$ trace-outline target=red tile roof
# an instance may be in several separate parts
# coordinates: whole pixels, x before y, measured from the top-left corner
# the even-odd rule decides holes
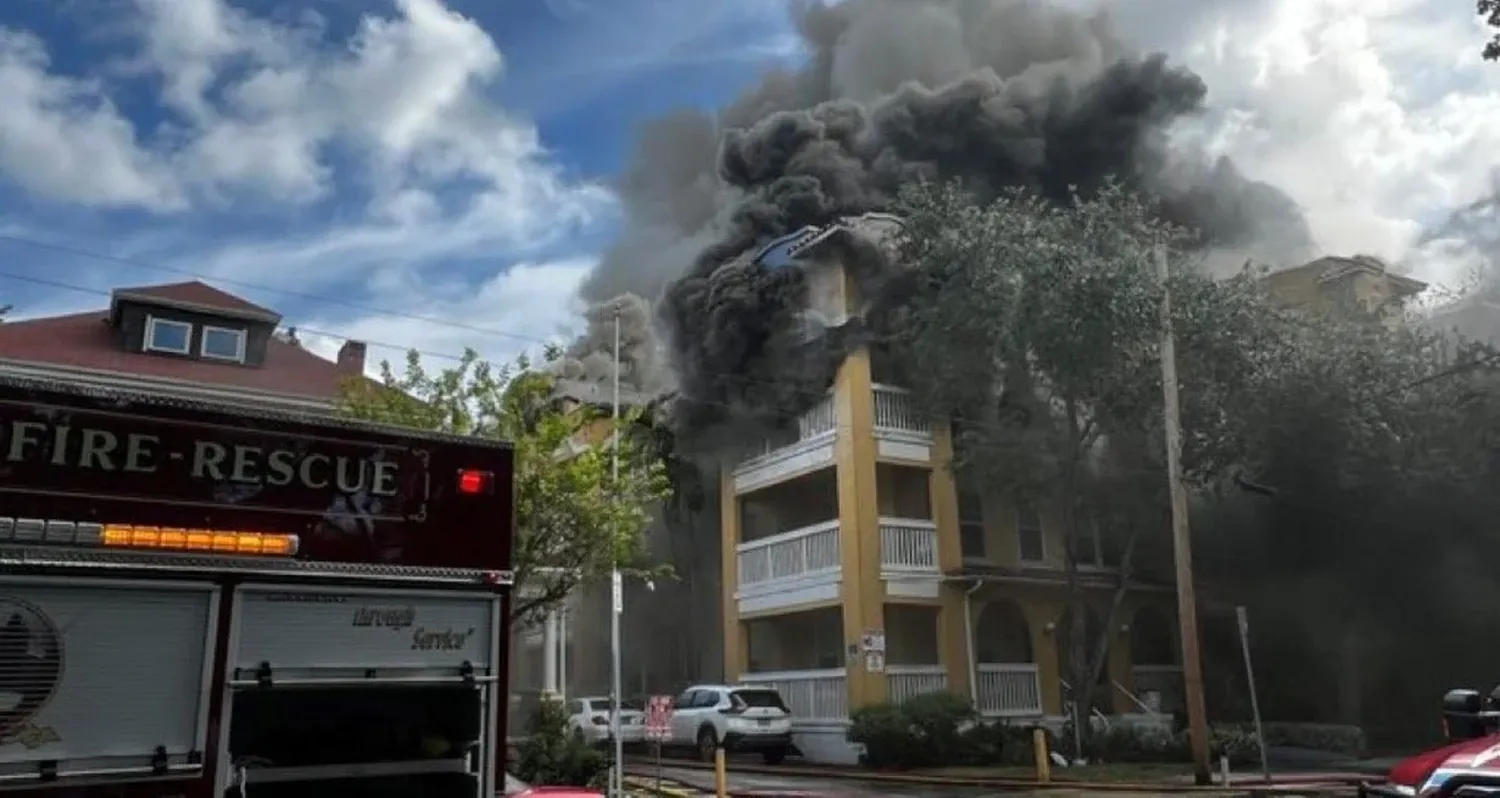
[[[332,400],[339,395],[343,378],[335,363],[274,337],[269,342],[263,364],[259,367],[160,356],[124,350],[108,320],[108,311],[95,311],[68,315],[0,323],[0,359],[19,361],[55,367],[113,372],[124,377],[139,377],[186,381],[214,387],[236,388]],[[222,292],[208,289],[252,308],[257,307]],[[198,289],[182,289],[182,295],[204,297],[190,292]],[[164,286],[175,291],[180,286]]]
[[[141,298],[173,304],[194,306],[240,314],[268,317],[273,323],[280,322],[281,316],[274,311],[208,285],[200,281],[189,281],[180,283],[114,289],[114,303],[123,297]]]

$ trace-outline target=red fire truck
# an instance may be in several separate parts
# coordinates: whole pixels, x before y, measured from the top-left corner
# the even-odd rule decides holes
[[[513,451],[501,443],[266,410],[216,407],[178,400],[0,378],[0,791],[74,798],[301,798],[305,796],[493,796],[503,783],[508,624],[513,536]]]

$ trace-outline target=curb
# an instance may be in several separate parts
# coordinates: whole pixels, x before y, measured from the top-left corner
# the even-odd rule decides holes
[[[990,788],[1016,791],[1071,790],[1130,793],[1146,792],[1180,794],[1249,795],[1263,796],[1296,795],[1354,789],[1366,778],[1352,776],[1342,779],[1312,779],[1280,782],[1269,785],[1258,783],[1201,786],[1193,784],[1153,782],[1091,782],[1058,777],[1049,782],[1023,779],[970,777],[830,769],[826,770],[786,765],[773,766],[733,763],[729,771],[762,775],[885,784],[902,784],[918,786],[945,786]],[[712,771],[712,765],[691,760],[664,760],[663,765],[679,769]],[[635,764],[636,773],[654,782],[654,765]],[[760,796],[764,791],[748,791]]]

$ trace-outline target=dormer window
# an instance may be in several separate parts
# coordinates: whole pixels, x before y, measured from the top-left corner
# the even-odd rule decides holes
[[[237,362],[243,362],[245,357],[246,341],[246,330],[204,325],[202,331],[200,354],[204,358]]]
[[[185,355],[190,355],[193,329],[191,324],[174,320],[149,316],[146,324],[144,348],[148,351]]]

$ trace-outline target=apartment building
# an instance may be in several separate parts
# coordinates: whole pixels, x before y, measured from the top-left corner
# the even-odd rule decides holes
[[[921,416],[902,387],[885,380],[867,350],[847,357],[828,396],[800,418],[795,431],[724,474],[721,481],[724,672],[730,680],[771,684],[780,690],[797,716],[797,744],[811,759],[851,762],[857,754],[843,738],[851,708],[943,689],[969,697],[988,718],[1062,721],[1066,687],[1069,618],[1063,535],[1050,508],[1018,506],[1004,495],[961,489],[947,467],[952,447],[947,426]],[[1180,699],[1174,596],[1169,584],[1130,583],[1109,638],[1108,658],[1097,693],[1097,712],[1161,715]],[[869,214],[820,228],[809,228],[773,243],[758,255],[767,266],[795,262],[810,275],[810,312],[835,325],[860,313],[861,302],[844,264],[843,236],[882,237],[900,222],[892,216]],[[1096,640],[1120,580],[1108,553],[1094,540],[1076,555],[1089,607],[1082,622]]]

